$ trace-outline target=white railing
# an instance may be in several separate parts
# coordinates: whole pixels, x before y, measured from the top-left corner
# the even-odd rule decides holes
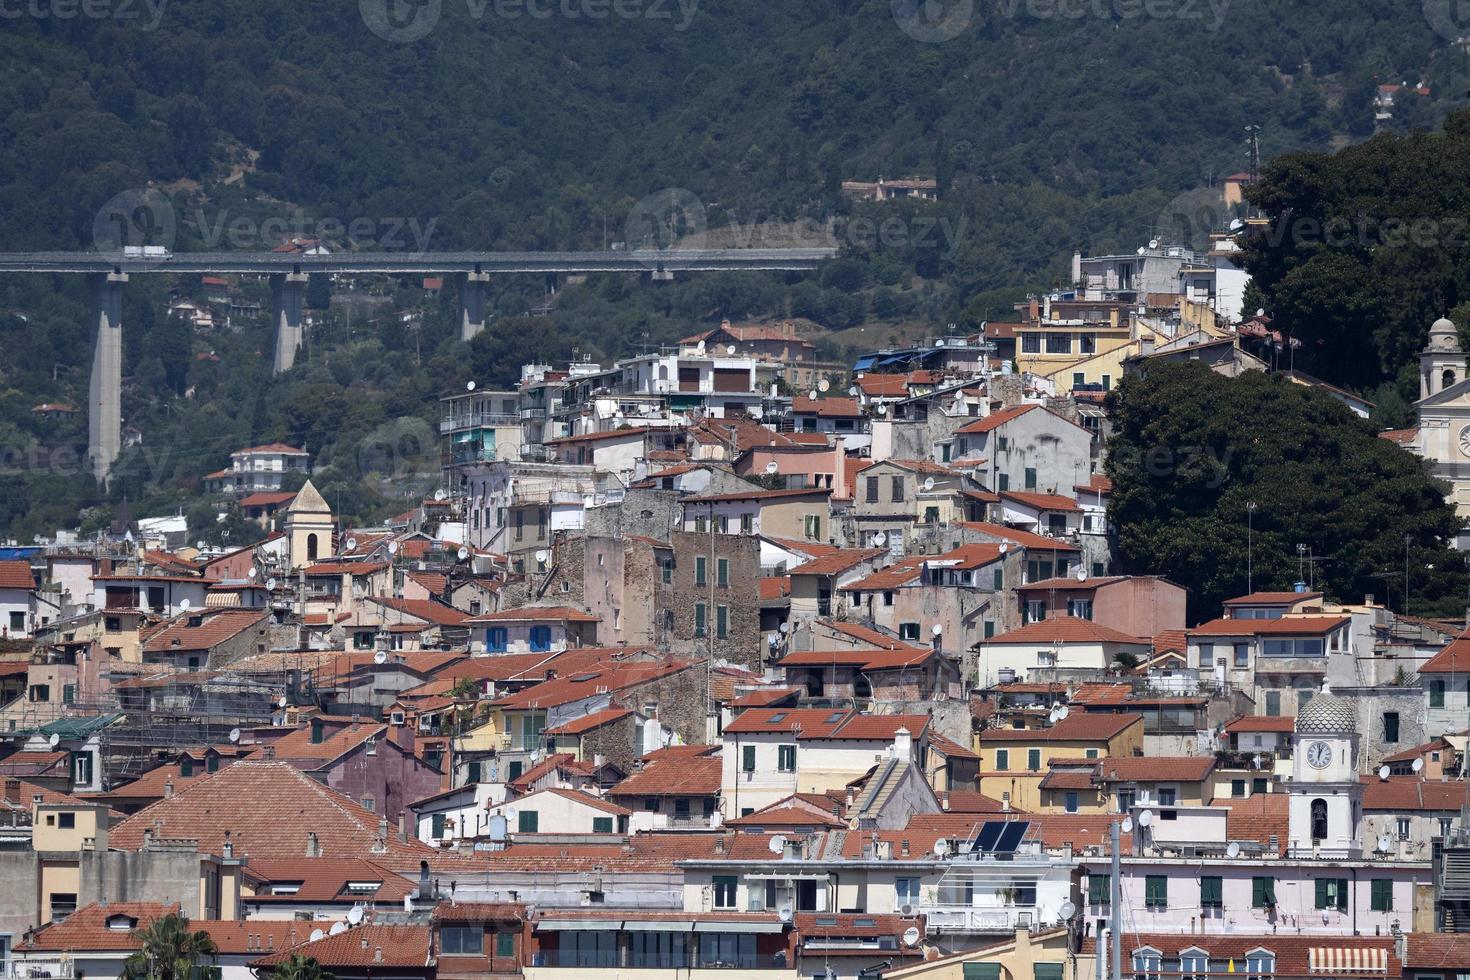
[[[56,980],[69,980],[75,976],[74,964],[70,958],[61,959],[34,959],[5,961],[3,975],[6,980],[42,980],[47,977]]]
[[[991,908],[982,907],[922,905],[919,910],[926,918],[927,927],[932,931],[969,932],[1012,932],[1019,928],[1032,929],[1040,924],[1039,910],[1035,907]]]

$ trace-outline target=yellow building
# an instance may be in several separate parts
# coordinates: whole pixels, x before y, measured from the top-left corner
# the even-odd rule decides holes
[[[1040,932],[1019,929],[1012,940],[905,967],[883,971],[884,980],[1014,980],[1078,980],[1075,956],[1070,953],[1067,928]]]
[[[1054,760],[1081,760],[1140,756],[1143,750],[1143,716],[1138,714],[1089,713],[1073,709],[1069,715],[1047,729],[986,729],[975,735],[975,751],[980,755],[979,792],[996,799],[1007,800],[1014,807],[1030,811],[1042,810],[1041,782],[1049,775]]]
[[[1039,813],[1123,813],[1135,805],[1197,807],[1212,805],[1215,795],[1215,759],[1211,756],[1153,757],[1141,756],[1120,756],[1095,760],[1055,760],[1039,784]]]

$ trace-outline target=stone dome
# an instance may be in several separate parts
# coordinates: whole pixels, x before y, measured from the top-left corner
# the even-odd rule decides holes
[[[1320,693],[1311,698],[1307,706],[1299,711],[1295,724],[1296,734],[1329,735],[1349,734],[1355,732],[1359,723],[1355,700],[1342,698],[1325,693]]]
[[[1432,324],[1429,333],[1428,350],[1456,351],[1460,350],[1457,328],[1451,320],[1442,317]]]

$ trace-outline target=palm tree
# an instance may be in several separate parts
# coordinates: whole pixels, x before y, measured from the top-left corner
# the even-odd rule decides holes
[[[209,934],[203,931],[191,931],[189,919],[180,913],[170,913],[151,922],[138,934],[142,941],[142,949],[127,958],[121,980],[190,980],[191,971],[201,960],[207,958],[212,964],[217,958],[217,948]]]
[[[271,975],[271,980],[336,980],[331,973],[323,971],[318,961],[311,957],[304,956],[298,953],[277,965]]]

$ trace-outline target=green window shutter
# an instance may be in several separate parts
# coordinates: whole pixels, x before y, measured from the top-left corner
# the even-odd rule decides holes
[[[445,814],[433,814],[431,817],[431,833],[435,838],[439,838],[443,836],[445,828]]]
[[[742,747],[742,769],[746,772],[754,772],[756,767],[756,747],[753,745],[746,745]]]
[[[515,934],[508,932],[496,933],[495,955],[498,957],[513,957],[515,954]]]
[[[1391,911],[1393,907],[1393,881],[1386,879],[1374,879],[1371,883],[1371,909],[1375,911]]]
[[[963,980],[1000,980],[1000,964],[996,962],[968,962],[963,964]]]
[[[613,817],[593,817],[593,833],[613,833]]]
[[[539,824],[539,815],[538,811],[532,810],[521,810],[518,816],[518,831],[521,833],[537,833]]]
[[[1275,907],[1274,878],[1258,876],[1253,878],[1252,883],[1253,888],[1252,907],[1257,908]]]
[[[1348,906],[1348,886],[1347,879],[1338,879],[1336,891],[1336,904],[1339,911],[1346,911]]]
[[[1203,876],[1201,880],[1201,905],[1204,907],[1219,908],[1223,906],[1223,879],[1219,876]]]
[[[1146,907],[1166,907],[1168,903],[1167,890],[1167,877],[1150,875],[1146,877],[1145,903]]]
[[[993,588],[998,591],[1003,589],[1003,569],[998,568],[994,570],[993,577]]]
[[[1110,894],[1111,876],[1107,874],[1091,873],[1089,877],[1089,904],[1096,906],[1108,905],[1110,901]]]
[[[729,583],[729,559],[721,558],[717,560],[717,585],[721,587],[726,587]]]
[[[1318,878],[1315,883],[1315,907],[1318,909],[1326,909],[1328,906],[1328,880],[1324,878]]]
[[[703,585],[706,583],[707,569],[707,559],[703,556],[696,556],[695,579],[695,585]]]
[[[1063,980],[1063,963],[1039,962],[1033,965],[1033,980]]]
[[[1040,749],[1028,749],[1028,760],[1027,764],[1030,771],[1039,771],[1041,768],[1041,753]]]
[[[996,771],[1007,771],[1009,768],[1009,750],[1001,749],[996,751],[995,760]]]

